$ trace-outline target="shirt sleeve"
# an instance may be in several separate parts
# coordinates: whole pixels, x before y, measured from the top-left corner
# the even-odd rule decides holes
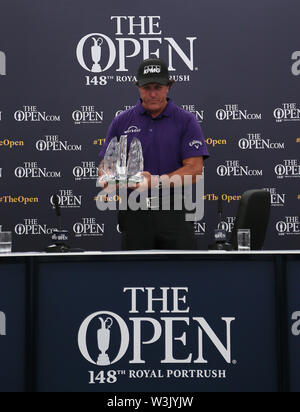
[[[190,113],[186,122],[184,128],[181,141],[181,150],[182,160],[193,157],[203,156],[204,159],[208,158],[209,154],[203,134],[201,127],[198,122],[195,116]]]

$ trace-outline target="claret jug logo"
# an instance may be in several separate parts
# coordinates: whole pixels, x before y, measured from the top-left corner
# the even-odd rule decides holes
[[[74,177],[76,181],[84,180],[97,179],[98,175],[98,168],[95,162],[93,161],[82,161],[80,165],[75,166],[72,171]]]
[[[249,177],[254,176],[262,176],[263,174],[263,170],[256,169],[252,169],[247,165],[241,165],[239,161],[240,160],[228,160],[223,164],[218,166],[216,171],[219,176],[224,177],[232,176],[235,177],[245,176]]]
[[[300,227],[299,216],[285,216],[281,221],[277,221],[276,225],[276,229],[277,233],[279,236],[292,235],[300,235]]]
[[[61,208],[79,208],[83,205],[82,204],[83,195],[75,195],[71,189],[63,189],[58,191],[58,193],[57,197],[58,203]],[[50,198],[50,203],[53,207],[53,210],[55,207],[54,196],[53,194]]]
[[[23,109],[17,110],[14,114],[14,119],[18,122],[60,122],[61,120],[60,115],[55,115],[49,114],[45,111],[42,112],[38,110],[37,106],[27,105],[29,106],[23,106]]]
[[[281,163],[276,165],[274,169],[276,175],[278,179],[293,178],[300,178],[300,162],[296,159],[286,159]]]
[[[226,121],[231,120],[235,121],[240,120],[261,120],[262,118],[262,114],[260,113],[251,113],[246,109],[240,109],[239,105],[237,104],[226,104],[222,110],[221,108],[216,111],[216,118],[221,121]]]
[[[0,51],[0,75],[6,75],[6,56],[4,52]]]
[[[77,125],[84,124],[100,124],[103,122],[104,116],[103,111],[96,111],[94,106],[90,106],[86,105],[87,106],[81,106],[80,109],[74,110],[72,113],[72,120],[73,118],[75,124]]]
[[[39,151],[49,151],[55,152],[68,151],[81,151],[82,149],[82,145],[74,144],[70,143],[69,141],[63,140],[57,135],[46,135],[41,139],[39,139],[36,143],[36,150]]]
[[[54,152],[69,151],[81,151],[82,149],[82,145],[74,144],[70,143],[69,141],[63,140],[57,135],[45,135],[44,137],[36,142],[36,150],[39,151],[50,151]]]
[[[4,312],[0,311],[0,336],[6,336],[6,316]]]
[[[243,150],[277,150],[281,150],[285,148],[285,143],[283,142],[274,142],[270,140],[272,139],[262,137],[261,133],[248,133],[246,138],[241,138],[238,142],[238,147]]]
[[[79,238],[80,237],[96,237],[103,236],[105,232],[105,224],[103,223],[98,223],[96,219],[97,218],[93,218],[90,217],[86,218],[82,218],[81,221],[76,222],[73,226],[73,230],[75,237]]]
[[[273,115],[277,123],[295,121],[300,121],[300,110],[297,106],[297,103],[283,103],[281,107],[274,108]]]
[[[128,72],[129,61],[136,57],[136,67],[143,59],[154,58],[159,58],[162,51],[168,56],[167,60],[168,66],[170,72],[176,72],[175,61],[178,57],[184,64],[190,72],[198,70],[194,63],[194,43],[197,37],[187,37],[179,42],[172,37],[164,37],[163,32],[160,26],[161,22],[161,16],[111,16],[110,20],[114,26],[114,39],[100,32],[96,32],[85,35],[79,42],[77,46],[76,53],[77,59],[82,68],[91,73],[98,74],[108,71],[117,62],[118,64],[114,71],[121,74]],[[135,76],[86,76],[86,85],[105,85],[111,80],[118,82],[129,82],[136,81]],[[147,73],[158,73],[161,67],[152,65],[144,68]],[[189,75],[178,75],[178,81],[189,81]]]
[[[219,338],[213,328],[204,317],[191,315],[192,310],[188,301],[189,287],[124,287],[123,292],[129,305],[120,315],[109,310],[101,310],[90,315],[83,321],[79,329],[78,338],[78,346],[81,354],[89,364],[100,367],[110,366],[116,364],[120,361],[133,365],[134,370],[127,369],[121,370],[100,371],[96,369],[89,371],[90,379],[89,383],[94,384],[101,379],[104,384],[106,374],[108,383],[115,383],[118,379],[118,375],[124,375],[128,378],[145,377],[146,372],[153,378],[171,377],[174,372],[172,365],[176,364],[176,372],[194,373],[194,377],[200,378],[199,374],[204,372],[198,365],[206,365],[211,361],[215,364],[217,359],[223,366],[237,362],[232,360],[231,327],[234,317],[221,317],[214,321],[223,338]],[[166,366],[158,370],[149,370],[153,357],[154,352],[158,363]],[[215,377],[226,378],[226,369],[214,370]],[[179,364],[185,364],[194,365],[194,369],[187,371],[185,366],[184,371],[180,371]],[[135,365],[144,365],[142,370],[137,370]],[[211,344],[214,350],[208,350]],[[212,377],[212,369],[211,374],[203,377]],[[152,355],[148,356],[151,350],[152,345]]]
[[[24,162],[23,165],[16,168],[14,173],[17,178],[20,179],[34,179],[47,178],[54,179],[61,178],[62,176],[62,172],[60,171],[50,171],[46,168],[40,168],[37,162]]]
[[[37,218],[25,218],[23,222],[16,225],[14,229],[15,233],[19,236],[24,236],[33,235],[37,236],[42,235],[52,235],[54,231],[56,231],[59,229],[50,227],[49,228],[47,224],[40,224]]]
[[[236,218],[232,216],[228,216],[224,218],[223,219],[218,225],[218,229],[224,230],[228,233],[232,233],[234,227],[235,221]]]

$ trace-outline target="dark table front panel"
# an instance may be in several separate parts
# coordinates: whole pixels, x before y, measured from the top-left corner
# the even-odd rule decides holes
[[[217,259],[154,260],[146,258],[142,260],[117,260],[39,263],[38,314],[37,391],[80,391],[131,392],[168,391],[172,392],[197,391],[278,391],[278,381],[274,281],[274,264],[272,259],[262,261]],[[107,345],[108,365],[97,365],[100,347],[103,343],[111,320],[104,328],[102,324],[108,318],[112,319]],[[100,333],[100,346],[96,337]],[[150,300],[164,297],[164,300]]]
[[[154,392],[250,391],[300,391],[300,353],[299,349],[300,329],[300,305],[299,255],[270,254],[262,255],[190,255],[143,255],[121,256],[83,255],[0,257],[0,392],[45,391]]]
[[[288,326],[287,330],[289,343],[289,367],[290,389],[293,392],[300,392],[300,268],[299,261],[293,260],[287,261],[287,270],[286,274],[288,283],[288,317],[287,322]]]
[[[26,387],[25,382],[25,375],[26,361],[25,350],[26,346],[25,337],[25,320],[26,316],[25,293],[25,275],[26,277],[25,263],[6,263],[0,262],[0,392],[17,392],[24,391]]]

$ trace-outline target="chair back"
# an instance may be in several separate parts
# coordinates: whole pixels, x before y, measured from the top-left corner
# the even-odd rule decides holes
[[[258,190],[251,190],[247,191],[243,194],[239,203],[237,214],[230,242],[234,249],[238,250],[237,241],[237,233],[238,229],[251,229],[251,250],[262,250],[264,243],[269,221],[271,201],[271,196],[268,190],[256,189]]]

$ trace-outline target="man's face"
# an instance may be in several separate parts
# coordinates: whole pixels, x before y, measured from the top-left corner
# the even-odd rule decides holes
[[[169,91],[169,86],[161,85],[157,83],[151,83],[146,85],[139,88],[140,96],[142,100],[143,107],[147,110],[154,115],[159,115],[163,111],[167,104],[167,95]]]

